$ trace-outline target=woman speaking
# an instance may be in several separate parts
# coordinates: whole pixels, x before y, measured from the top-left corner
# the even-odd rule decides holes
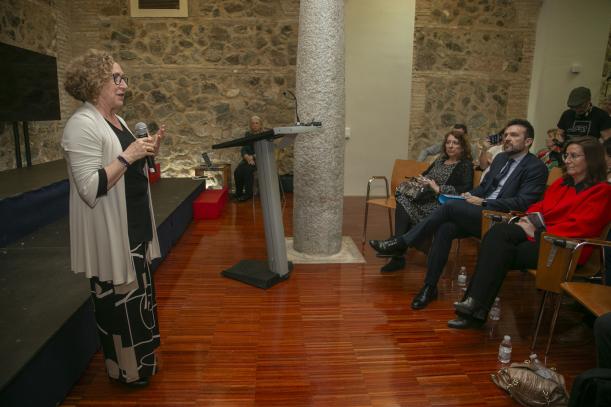
[[[68,167],[70,190],[70,226],[71,268],[76,273],[84,273],[89,278],[97,325],[109,377],[130,386],[145,386],[157,369],[155,350],[159,345],[159,331],[156,312],[155,291],[149,265],[151,260],[160,256],[147,174],[146,157],[157,154],[164,131],[163,125],[158,135],[136,139],[117,113],[123,105],[129,78],[107,52],[91,50],[72,62],[66,72],[65,89],[72,96],[83,103],[66,123],[61,144]]]

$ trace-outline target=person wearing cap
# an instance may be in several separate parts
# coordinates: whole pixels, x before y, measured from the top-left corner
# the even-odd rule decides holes
[[[577,87],[570,92],[567,102],[568,110],[564,111],[557,125],[557,126],[567,143],[572,138],[578,136],[592,136],[598,139],[603,139],[603,136],[611,132],[611,118],[607,112],[597,107],[592,105],[590,89],[585,87]]]

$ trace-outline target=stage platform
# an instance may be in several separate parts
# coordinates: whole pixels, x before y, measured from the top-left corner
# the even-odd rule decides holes
[[[22,168],[8,170],[0,172],[0,200],[5,198],[14,196],[39,189],[57,182],[67,179],[67,169],[65,160],[62,159],[54,161]]]
[[[55,405],[60,402],[87,365],[88,361],[99,346],[92,306],[89,295],[89,282],[82,274],[76,275],[70,271],[69,238],[68,218],[65,213],[61,218],[38,228],[32,233],[0,248],[0,348],[2,362],[0,369],[0,406]],[[150,187],[163,259],[192,220],[192,202],[204,188],[203,182],[189,179],[162,179]],[[24,189],[19,193],[12,181],[5,185],[6,173],[0,173],[1,196],[14,198],[61,182],[62,167],[64,180],[66,173],[64,161],[42,165],[43,171],[35,167],[7,171],[23,182]],[[26,175],[41,176],[44,182],[29,179]],[[155,269],[161,260],[157,260],[153,265]]]

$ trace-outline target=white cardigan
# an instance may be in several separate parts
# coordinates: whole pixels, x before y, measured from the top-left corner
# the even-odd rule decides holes
[[[110,164],[123,151],[117,136],[98,110],[90,103],[86,102],[78,108],[66,124],[61,143],[68,168],[70,187],[69,214],[70,224],[71,268],[76,273],[84,272],[88,278],[97,277],[103,281],[112,281],[114,285],[132,283],[136,278],[134,265],[130,253],[125,195],[125,186],[123,177],[104,195],[96,198],[99,181],[98,170]],[[160,252],[149,187],[149,205],[152,227],[152,240],[148,246],[146,257],[148,262],[160,256]],[[125,122],[119,118],[123,126],[127,129]]]

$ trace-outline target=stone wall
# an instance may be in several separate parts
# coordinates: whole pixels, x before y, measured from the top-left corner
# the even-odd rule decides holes
[[[421,149],[439,141],[447,130],[455,123],[467,123],[472,138],[479,138],[497,131],[512,117],[526,118],[537,19],[541,0],[417,0],[414,41],[414,57],[410,133],[410,157],[415,158]]]
[[[6,0],[0,3],[0,41],[57,58],[60,93],[61,115],[63,120],[59,121],[34,122],[29,124],[32,160],[34,164],[46,162],[61,158],[61,151],[59,145],[60,136],[65,120],[76,105],[62,89],[64,70],[71,57],[71,47],[69,41],[69,12],[68,1],[60,0]],[[12,124],[0,122],[0,171],[15,168],[15,153],[13,139]],[[24,147],[22,143],[21,148],[23,164],[25,165]]]
[[[299,0],[190,0],[188,18],[130,18],[127,0],[6,0],[0,3],[1,41],[58,57],[60,89],[65,67],[72,56],[94,47],[111,51],[131,79],[127,103],[122,113],[130,125],[142,120],[167,124],[168,136],[159,159],[165,176],[189,176],[200,161],[199,155],[213,144],[239,136],[245,129],[249,116],[258,113],[269,127],[293,121],[292,101],[282,97],[282,90],[294,89]],[[410,156],[415,157],[422,147],[438,141],[450,125],[465,121],[474,137],[481,137],[500,128],[509,118],[526,116],[536,23],[541,0],[417,0],[410,136]],[[33,162],[38,163],[60,158],[59,140],[64,121],[33,123],[31,131]],[[11,130],[7,123],[0,123],[0,170],[15,167]],[[281,174],[292,171],[292,153],[290,149],[281,152],[279,165]],[[77,104],[61,91],[62,119],[66,119]],[[235,163],[240,159],[237,149],[215,151],[214,156]]]
[[[299,0],[190,0],[188,18],[130,18],[126,1],[76,0],[74,4],[73,25],[74,53],[78,54],[91,47],[110,50],[130,79],[126,105],[121,113],[130,125],[139,121],[165,123],[167,128],[167,138],[158,159],[164,176],[193,176],[193,168],[201,162],[200,153],[211,149],[211,145],[240,136],[246,130],[249,117],[256,114],[262,117],[265,126],[284,125],[293,121],[293,103],[281,95],[285,89],[294,89]],[[283,173],[292,172],[292,148],[280,152],[279,171]],[[239,148],[215,151],[212,157],[232,161],[235,165],[239,160]]]
[[[254,114],[260,115],[267,126],[284,125],[293,121],[293,102],[281,95],[285,89],[294,89],[299,0],[189,0],[189,18],[130,18],[127,0],[6,0],[0,6],[1,41],[58,57],[60,89],[65,67],[71,58],[91,47],[111,51],[130,79],[126,105],[121,113],[131,127],[138,121],[165,123],[167,127],[167,138],[158,159],[164,176],[193,176],[193,168],[201,162],[200,154],[213,144],[239,136],[246,130],[249,117]],[[59,143],[64,121],[78,104],[62,91],[62,122],[31,123],[32,152],[34,164],[61,158]],[[0,127],[0,170],[14,168],[14,153],[11,128],[4,122]],[[279,152],[279,173],[292,172],[292,148]],[[238,163],[240,149],[216,150],[213,157]]]

